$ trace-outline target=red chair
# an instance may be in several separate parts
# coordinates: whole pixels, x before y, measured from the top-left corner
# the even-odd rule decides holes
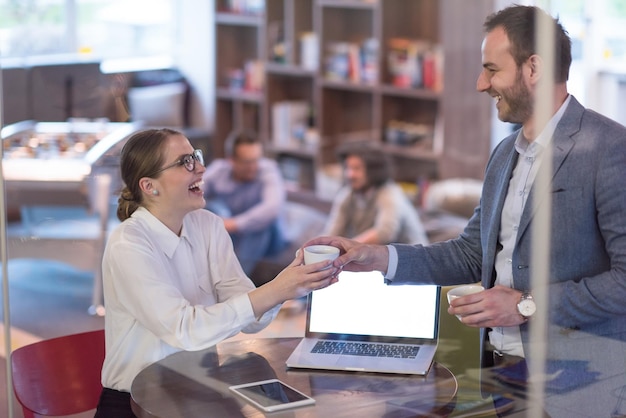
[[[12,374],[14,391],[18,401],[22,407],[25,418],[33,418],[37,416],[62,416],[80,413],[96,408],[102,388],[101,383],[101,370],[105,354],[104,330],[97,330],[45,340],[16,349],[11,355]]]

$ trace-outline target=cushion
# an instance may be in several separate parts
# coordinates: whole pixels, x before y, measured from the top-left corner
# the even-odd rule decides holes
[[[185,99],[187,89],[187,85],[183,82],[171,83],[151,86],[130,88],[128,92],[128,99],[130,114],[133,121],[143,121],[146,125],[176,127],[184,127],[184,121]]]
[[[474,209],[479,203],[482,190],[482,181],[469,178],[459,178],[438,181],[431,184],[426,191],[423,202],[423,209],[427,211],[439,211],[443,210],[456,215],[468,218],[472,216]]]

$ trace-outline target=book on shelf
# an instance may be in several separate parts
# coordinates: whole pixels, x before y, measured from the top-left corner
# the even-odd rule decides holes
[[[304,101],[281,101],[275,103],[272,107],[272,122],[273,134],[272,136],[274,145],[280,147],[291,147],[300,145],[302,143],[298,138],[298,130],[305,132],[310,110],[309,112],[310,105]]]
[[[423,88],[437,91],[441,91],[443,87],[443,54],[442,49],[439,45],[431,43],[427,41],[403,38],[391,38],[388,42],[389,51],[387,57],[388,69],[391,76],[391,84],[397,87],[406,88]]]
[[[373,38],[369,38],[360,43],[350,42],[334,42],[329,44],[327,48],[327,54],[325,60],[325,70],[326,78],[333,81],[348,81],[353,83],[372,84],[376,83],[378,78],[378,41]]]
[[[242,14],[260,15],[264,13],[265,7],[265,0],[228,0],[226,6],[228,12]]]

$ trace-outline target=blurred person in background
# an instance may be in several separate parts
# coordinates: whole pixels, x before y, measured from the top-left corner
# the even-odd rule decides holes
[[[203,189],[208,209],[222,218],[225,226],[232,239],[235,251],[243,268],[247,275],[251,274],[260,258],[276,254],[286,245],[283,228],[282,212],[286,199],[286,192],[282,176],[276,162],[263,156],[263,146],[255,134],[249,131],[234,131],[227,139],[225,145],[226,159],[216,159],[208,165],[203,177]]]
[[[417,210],[401,188],[393,180],[390,162],[385,153],[377,147],[359,142],[345,145],[338,153],[343,166],[345,184],[334,199],[329,218],[325,228],[325,235],[337,235],[353,239],[361,243],[374,244],[405,243],[410,244],[427,244],[428,240]]]

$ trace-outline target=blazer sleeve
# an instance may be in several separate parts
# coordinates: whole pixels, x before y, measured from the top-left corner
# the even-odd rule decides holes
[[[392,283],[397,284],[415,283],[420,284],[433,284],[444,286],[477,282],[481,280],[481,259],[482,255],[480,239],[480,212],[478,208],[461,235],[457,238],[443,242],[435,243],[426,246],[422,245],[393,244],[398,253],[398,263],[395,277]]]

